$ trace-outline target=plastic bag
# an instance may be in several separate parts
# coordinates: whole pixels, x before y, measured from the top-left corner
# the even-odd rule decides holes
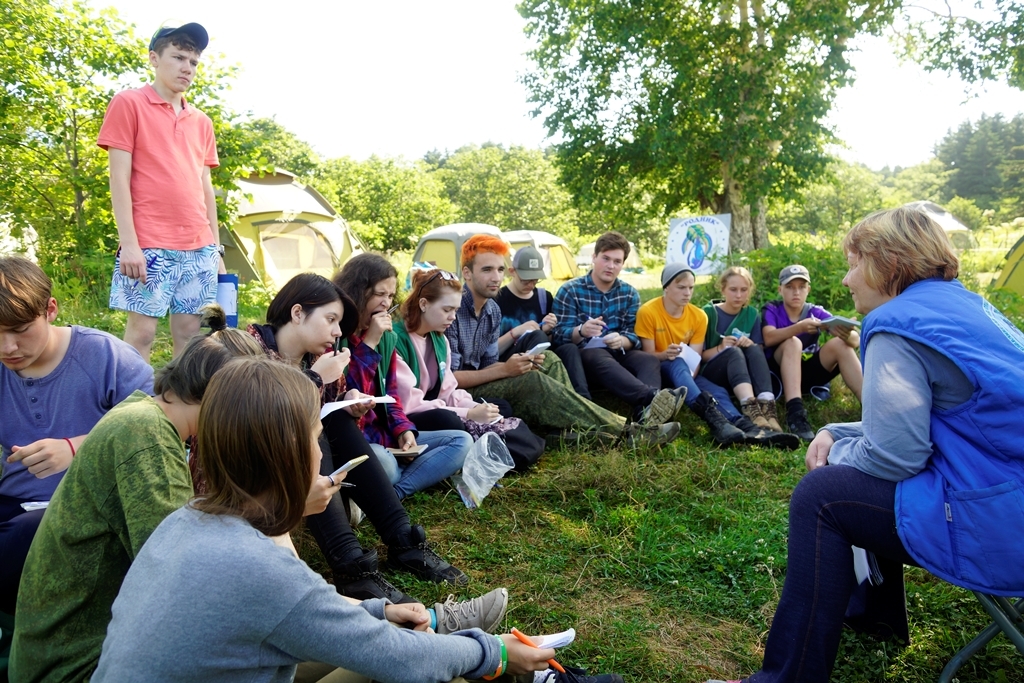
[[[451,477],[451,481],[468,509],[476,509],[501,477],[515,466],[507,447],[501,437],[491,431],[483,434],[473,445],[466,457],[461,474],[456,474]]]

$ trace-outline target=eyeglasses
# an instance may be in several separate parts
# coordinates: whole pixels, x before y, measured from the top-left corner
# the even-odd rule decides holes
[[[424,288],[434,280],[439,277],[445,281],[458,281],[459,278],[454,274],[442,269],[437,269],[433,275],[431,275],[429,279],[423,283],[421,289]]]

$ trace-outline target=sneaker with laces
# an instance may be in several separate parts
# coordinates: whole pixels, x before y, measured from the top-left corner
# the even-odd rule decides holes
[[[740,408],[743,415],[757,427],[763,429],[770,429],[769,423],[763,414],[761,408],[756,399],[750,398],[749,400],[742,402]]]
[[[359,600],[365,600],[377,598],[385,598],[395,604],[418,602],[407,596],[384,578],[378,570],[378,556],[376,550],[372,550],[355,559],[332,566],[332,571],[335,587],[339,594]]]
[[[644,425],[659,425],[675,421],[676,415],[683,409],[686,390],[684,386],[677,389],[662,389],[657,392],[650,403],[641,411],[639,422]]]
[[[758,427],[744,414],[733,423],[738,428],[745,433],[744,443],[751,445],[758,445],[768,447],[777,447],[792,450],[799,448],[800,444],[800,438],[793,434],[776,432],[766,428]]]
[[[535,673],[534,678],[534,683],[624,683],[622,676],[618,674],[601,674],[592,676],[588,675],[585,669],[564,666],[565,673],[559,672],[552,669]]]
[[[437,618],[436,632],[440,634],[449,634],[463,629],[478,628],[489,634],[500,624],[506,612],[509,594],[505,588],[498,588],[484,595],[466,601],[456,602],[452,594],[442,603],[435,603],[434,608]]]
[[[624,428],[623,437],[628,446],[634,448],[644,446],[659,446],[670,442],[678,436],[680,429],[679,422],[669,422],[664,424],[648,424],[630,423]]]
[[[787,426],[791,433],[795,434],[802,440],[808,442],[813,440],[815,436],[815,432],[809,421],[806,410],[801,406],[791,410],[787,410]]]
[[[424,580],[440,583],[446,582],[458,586],[469,584],[469,577],[436,554],[427,542],[424,528],[420,525],[415,525],[410,528],[407,545],[389,546],[386,567],[392,570],[409,572]]]

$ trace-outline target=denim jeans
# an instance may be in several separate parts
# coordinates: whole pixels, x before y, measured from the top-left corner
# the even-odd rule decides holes
[[[420,431],[417,437],[417,444],[429,446],[422,454],[416,457],[408,464],[402,463],[384,447],[374,442],[370,445],[393,485],[400,500],[416,492],[427,488],[445,479],[460,470],[473,443],[472,437],[466,431],[452,430],[439,431]]]
[[[740,414],[732,403],[728,390],[711,382],[702,376],[693,377],[687,364],[682,358],[678,357],[671,361],[661,361],[661,368],[663,385],[670,388],[687,387],[687,394],[685,400],[685,405],[690,406],[695,402],[702,391],[706,391],[714,397],[718,404],[720,412],[731,422],[735,419],[739,418]]]
[[[876,591],[884,594],[884,600],[869,600],[869,605],[876,602],[876,620],[892,622],[906,619],[903,579],[903,564],[915,565],[897,534],[894,508],[896,484],[861,472],[849,466],[838,465],[819,468],[807,474],[795,488],[790,505],[787,571],[782,595],[769,632],[762,670],[745,680],[749,683],[825,683],[829,680],[837,652],[846,611],[856,585],[851,546],[855,545],[875,553],[885,580]]]

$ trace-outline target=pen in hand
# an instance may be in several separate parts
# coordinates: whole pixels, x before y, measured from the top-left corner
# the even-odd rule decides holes
[[[510,633],[523,643],[535,649],[539,649],[537,645],[531,639],[516,628],[512,628]],[[552,668],[562,673],[566,673],[565,669],[554,659],[550,659],[546,661]]]

